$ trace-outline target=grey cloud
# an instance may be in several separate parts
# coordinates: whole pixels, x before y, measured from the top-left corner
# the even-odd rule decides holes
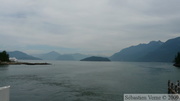
[[[180,1],[178,0],[152,0],[150,3],[151,6],[147,9],[144,10],[144,12],[148,13],[146,14],[151,14],[155,16],[160,16],[164,17],[169,16],[176,16],[178,15],[179,17],[180,10],[179,12],[180,7],[180,5],[179,7]]]
[[[178,27],[180,24],[180,13],[179,0],[116,0],[17,0],[19,1],[11,0],[0,0],[0,36],[3,36],[3,42],[10,36],[18,41],[18,45],[22,46],[31,45],[46,45],[56,47],[66,47],[69,49],[79,49],[84,52],[100,52],[104,51],[104,53],[116,52],[125,47],[143,42],[147,42],[153,40],[161,40],[163,41],[173,37],[177,36],[180,31]]]

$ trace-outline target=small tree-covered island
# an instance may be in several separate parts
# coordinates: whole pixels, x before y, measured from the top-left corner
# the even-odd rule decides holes
[[[180,67],[180,52],[178,52],[177,55],[174,60],[174,66],[179,67]]]
[[[4,52],[0,52],[0,65],[22,65],[20,64],[29,65],[50,65],[50,63],[34,63],[24,62],[10,61],[9,57],[9,53],[8,55],[6,51],[2,51]]]
[[[91,56],[93,57],[88,57],[84,59],[80,60],[81,61],[111,61],[107,58],[103,57]]]

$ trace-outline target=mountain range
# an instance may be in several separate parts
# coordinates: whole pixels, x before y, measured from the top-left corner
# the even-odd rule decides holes
[[[89,55],[84,55],[79,53],[71,54],[62,54],[62,55],[54,51],[47,53],[42,54],[38,54],[31,56],[33,55],[29,55],[23,52],[19,51],[10,51],[12,52],[7,52],[9,55],[9,57],[14,57],[18,59],[19,60],[59,60],[74,61],[78,61],[87,57],[89,57]]]
[[[121,51],[114,54],[110,57],[109,58],[113,61],[127,61],[144,62],[171,62],[173,61],[175,56],[176,56],[177,52],[180,52],[180,37],[175,38],[171,39],[170,39],[165,42],[157,41],[152,41],[147,44],[141,44],[134,46],[129,47],[121,50]]]
[[[113,61],[123,61],[142,62],[172,62],[174,59],[177,53],[180,52],[180,37],[175,38],[171,39],[170,39],[165,42],[157,41],[152,41],[146,44],[141,44],[125,48],[109,57],[110,60]],[[48,53],[35,55],[32,56],[20,51],[14,51],[10,52],[6,52],[8,53],[10,57],[15,57],[20,60],[63,60],[78,61],[91,56],[88,55],[80,54],[81,53],[71,54],[60,54],[54,51]]]

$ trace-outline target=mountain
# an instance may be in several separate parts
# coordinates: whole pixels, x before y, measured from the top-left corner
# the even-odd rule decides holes
[[[177,53],[180,52],[180,37],[178,37],[176,38],[170,39],[168,40],[164,43],[160,41],[151,41],[150,43],[146,44],[140,44],[136,46],[132,46],[124,49],[117,53],[116,53],[109,58],[113,61],[133,61],[150,62],[172,62]]]
[[[51,52],[43,54],[37,55],[37,57],[42,59],[45,60],[56,60],[60,55],[60,54],[54,51]]]
[[[81,61],[111,61],[107,58],[103,57],[91,56],[92,57],[88,57],[84,59],[80,60]]]
[[[141,58],[148,54],[148,53],[153,51],[160,47],[163,43],[164,42],[158,41],[152,41],[147,44],[140,44],[136,46],[132,46],[121,50],[120,52],[116,53],[109,58],[113,61],[141,61]]]
[[[149,53],[143,57],[142,58],[141,60],[151,62],[151,61],[162,62],[172,62],[174,59],[177,53],[180,52],[180,37],[176,37],[178,38],[170,39],[168,40],[157,49]]]
[[[9,57],[14,57],[20,60],[42,60],[39,58],[34,57],[22,52],[18,51],[13,51],[11,52],[7,52],[9,55]]]

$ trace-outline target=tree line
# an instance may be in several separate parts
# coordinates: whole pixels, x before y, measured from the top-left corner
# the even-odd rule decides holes
[[[9,53],[8,55],[6,51],[2,51],[1,53],[0,51],[0,62],[9,62],[10,61],[9,58]]]

